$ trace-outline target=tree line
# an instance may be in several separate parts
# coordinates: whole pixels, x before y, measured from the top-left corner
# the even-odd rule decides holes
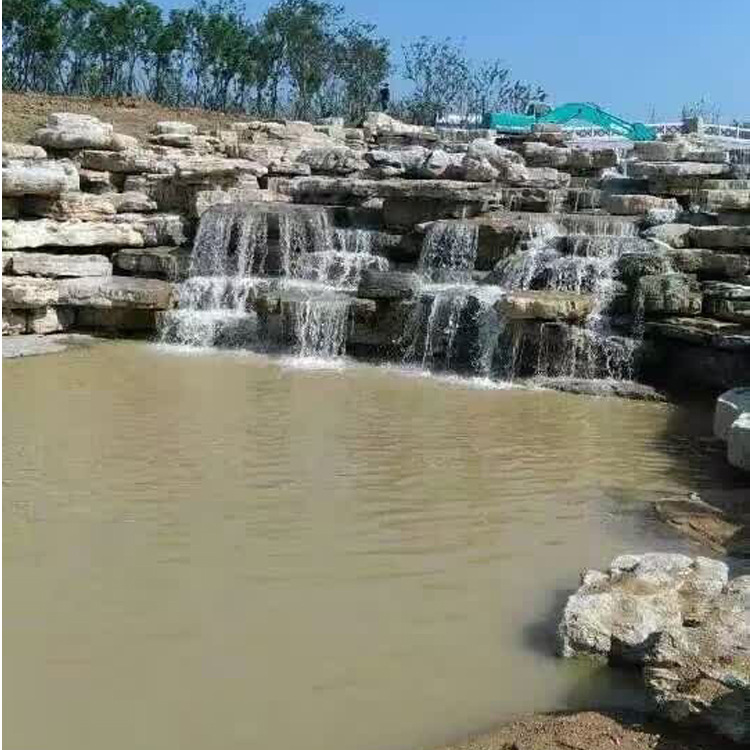
[[[244,112],[262,117],[290,117],[302,119],[341,115],[352,123],[377,104],[379,85],[395,71],[389,44],[372,25],[346,19],[341,7],[322,0],[278,0],[257,20],[248,19],[235,0],[197,0],[192,7],[165,12],[148,0],[121,0],[116,5],[96,0],[6,0],[3,9],[3,87],[11,90],[87,96],[144,97],[170,107],[192,106],[215,110]],[[458,43],[421,38],[403,47],[402,77],[411,83],[411,91],[393,102],[394,114],[427,125],[448,113],[466,117],[492,110],[522,111],[529,101],[546,97],[541,89],[512,79],[508,68],[496,61],[477,64],[468,59]]]

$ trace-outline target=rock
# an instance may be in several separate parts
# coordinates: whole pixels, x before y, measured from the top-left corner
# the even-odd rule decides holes
[[[2,197],[2,219],[13,219],[19,217],[20,207],[20,198],[14,198]]]
[[[676,722],[693,721],[708,725],[723,735],[739,742],[750,739],[750,606],[750,576],[729,580],[727,566],[722,562],[701,557],[693,559],[680,554],[648,553],[641,555],[624,555],[614,560],[607,572],[587,571],[583,574],[581,588],[568,600],[559,629],[559,645],[562,656],[593,656],[613,662],[626,662],[642,666],[644,683],[652,706],[664,717]]]
[[[645,332],[653,337],[672,339],[690,344],[705,346],[714,349],[723,349],[742,352],[750,352],[750,338],[745,327],[740,324],[731,322],[699,317],[692,318],[672,317],[662,321],[646,322]]]
[[[593,308],[593,298],[588,295],[577,294],[569,292],[544,291],[517,291],[509,292],[500,298],[496,305],[500,313],[512,320],[530,320],[553,321],[580,322],[586,318]]]
[[[381,300],[394,300],[409,299],[415,297],[420,289],[421,283],[419,277],[415,274],[390,271],[365,270],[362,275],[357,292],[357,297],[366,299]]]
[[[68,191],[78,191],[80,186],[78,173],[76,168],[71,162],[63,161],[48,161],[36,159],[27,160],[3,159],[2,180],[3,196],[41,195],[52,196]]]
[[[716,438],[726,442],[728,439],[731,426],[742,414],[750,412],[750,387],[741,387],[724,392],[717,399],[714,413],[713,432]]]
[[[707,211],[750,211],[750,189],[744,190],[701,190],[699,196],[699,202],[702,208]]]
[[[715,178],[729,176],[732,172],[732,166],[726,163],[679,162],[653,162],[637,161],[629,164],[628,175],[634,178],[644,178],[652,180],[669,180],[691,178]]]
[[[13,159],[46,159],[47,155],[44,149],[39,146],[3,141],[2,146],[2,157]]]
[[[118,272],[134,276],[147,277],[169,280],[183,279],[187,274],[190,263],[190,249],[177,247],[152,247],[150,248],[128,248],[117,251],[113,256],[113,263]]]
[[[697,248],[724,249],[750,251],[750,226],[693,226],[690,230],[689,236],[690,246]]]
[[[27,333],[32,334],[41,334],[45,335],[69,330],[74,324],[74,316],[71,311],[63,308],[52,307],[48,307],[43,309],[36,309],[28,311],[27,316]]]
[[[750,472],[750,412],[745,412],[736,419],[730,428],[727,441],[727,458],[729,463],[736,468]]]
[[[750,326],[750,285],[714,281],[705,283],[702,289],[704,297],[703,309],[705,314],[718,319],[738,322]]]
[[[98,118],[92,116],[68,113],[56,113],[48,116],[47,126],[36,131],[32,139],[34,143],[49,149],[59,150],[75,150],[87,148],[100,149],[110,149],[113,133],[113,128],[111,124],[101,122]]]
[[[48,219],[41,219],[32,221],[2,221],[2,246],[4,250],[11,250],[44,247],[65,247],[70,248],[104,246],[115,247],[140,246],[144,244],[143,235],[132,224],[95,221],[87,222],[75,221],[59,222]]]
[[[4,306],[2,312],[2,337],[27,334],[27,312],[24,310],[13,310],[9,309]],[[3,357],[7,356],[6,351],[7,342],[3,341]]]
[[[140,146],[138,139],[132,136],[117,133],[113,133],[108,147],[114,151],[126,151],[136,149]]]
[[[514,164],[523,165],[524,161],[522,156],[514,151],[498,146],[493,140],[487,139],[476,139],[470,143],[467,150],[467,154],[472,157],[480,159],[485,158],[489,163],[503,174],[507,168],[507,164]]]
[[[158,121],[154,127],[154,132],[157,134],[166,134],[173,133],[185,135],[196,135],[198,131],[197,126],[186,122],[178,121]]]
[[[136,247],[177,246],[186,244],[189,237],[189,226],[188,221],[184,216],[174,213],[154,213],[150,214],[118,214],[112,220],[114,224],[123,227],[127,227],[138,234],[141,238],[141,242],[119,243],[117,247],[130,246]]]
[[[80,189],[87,192],[97,194],[111,193],[116,191],[116,186],[109,172],[103,172],[85,169],[79,169],[80,185]]]
[[[157,319],[160,314],[159,310],[127,307],[112,307],[108,308],[96,307],[77,307],[69,309],[75,313],[75,324],[77,328],[109,333],[114,335],[123,334],[154,335],[158,330]]]
[[[676,248],[684,248],[689,246],[689,241],[691,226],[686,224],[681,224],[666,223],[654,226],[644,231],[641,235],[645,238],[659,241]]]
[[[700,278],[719,279],[740,279],[750,274],[750,255],[744,255],[729,253],[722,253],[707,249],[696,249],[670,249],[667,254],[674,270],[684,273],[695,274]]]
[[[25,276],[39,276],[59,278],[74,277],[112,276],[112,264],[106,256],[100,255],[71,255],[39,253],[13,252],[12,256],[11,267],[13,274]]]
[[[366,138],[372,138],[382,134],[399,135],[404,135],[419,134],[423,130],[421,126],[404,123],[382,112],[371,111],[367,113],[363,125],[364,133]]]
[[[629,285],[634,285],[642,276],[654,276],[667,274],[671,271],[669,258],[664,254],[656,252],[636,252],[623,252],[615,263],[615,269],[617,277]]]
[[[566,378],[557,378],[535,377],[534,382],[535,386],[576,394],[599,397],[614,397],[632,400],[655,402],[666,402],[667,398],[651,386],[631,381]]]
[[[171,307],[173,290],[171,284],[164,281],[131,277],[113,277],[106,278],[69,279],[59,283],[59,304],[64,306],[98,308],[120,308],[154,310],[163,310]]]
[[[144,193],[137,191],[129,191],[121,193],[115,193],[107,194],[106,197],[113,205],[117,213],[126,213],[149,212],[157,210],[157,203]]]
[[[665,273],[657,275],[649,275],[640,277],[635,288],[633,306],[636,312],[647,315],[699,315],[702,307],[702,299],[699,287],[695,278],[685,274],[671,273]]]
[[[235,187],[231,188],[196,191],[189,205],[189,215],[199,218],[208,209],[216,205],[263,201],[270,191],[261,191],[260,188],[246,188]]]
[[[333,146],[329,147],[317,147],[304,150],[296,160],[308,165],[314,174],[337,175],[347,175],[365,169],[367,165],[354,151],[346,146]]]
[[[3,276],[2,280],[3,302],[3,308],[14,309],[45,308],[50,305],[56,304],[58,300],[58,290],[59,282],[51,279],[13,276]]]
[[[164,134],[156,135],[149,138],[149,142],[156,145],[170,147],[180,149],[188,149],[195,153],[202,154],[208,154],[214,152],[218,145],[217,139],[207,136],[183,134],[181,133],[166,133]]]
[[[467,154],[463,159],[462,164],[462,168],[466,181],[487,182],[491,182],[497,179],[499,175],[499,171],[489,162],[489,160],[483,157],[470,156]]]
[[[676,200],[671,198],[667,199],[649,195],[615,194],[603,193],[601,200],[602,209],[609,213],[616,215],[642,215],[653,209],[662,209],[676,213],[680,208]]]
[[[169,159],[153,150],[142,148],[133,148],[121,151],[101,150],[84,150],[80,157],[81,167],[88,170],[107,172],[118,174],[138,174],[145,173],[172,174],[175,170],[175,159]]]
[[[230,159],[219,157],[197,157],[176,162],[176,178],[181,182],[186,184],[195,183],[201,183],[205,181],[220,178],[248,176],[253,177],[264,176],[268,170],[262,164],[244,159]]]
[[[408,148],[392,149],[374,149],[365,153],[363,158],[374,172],[374,177],[385,178],[403,176],[417,176],[422,165],[428,157],[430,150],[421,146],[413,146]]]
[[[115,214],[116,210],[110,197],[96,194],[80,192],[65,192],[55,197],[32,196],[25,198],[23,203],[24,213],[32,216],[55,219],[61,221],[71,220],[88,221],[96,221]]]

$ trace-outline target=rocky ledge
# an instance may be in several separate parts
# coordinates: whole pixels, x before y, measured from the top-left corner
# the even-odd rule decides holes
[[[640,555],[624,555],[613,560],[606,572],[588,570],[583,573],[581,587],[568,600],[559,629],[559,646],[562,657],[596,657],[614,665],[633,665],[641,669],[648,698],[656,714],[670,721],[708,726],[724,737],[738,743],[750,743],[750,574],[729,579],[727,564],[703,557],[692,558],[680,554],[648,553]]]

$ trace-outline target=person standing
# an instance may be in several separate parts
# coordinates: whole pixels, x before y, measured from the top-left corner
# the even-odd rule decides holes
[[[389,105],[390,99],[390,93],[389,84],[385,81],[381,86],[379,91],[380,107],[383,112],[387,111]]]

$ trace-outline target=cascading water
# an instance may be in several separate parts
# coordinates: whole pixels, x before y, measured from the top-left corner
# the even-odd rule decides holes
[[[163,316],[161,341],[192,346],[227,346],[243,348],[264,348],[276,344],[291,344],[302,357],[336,357],[344,352],[351,291],[355,290],[363,269],[388,270],[387,259],[372,254],[372,233],[365,230],[331,228],[326,211],[289,206],[273,209],[262,206],[239,205],[212,209],[203,215],[195,240],[188,277],[179,287],[179,307]],[[268,317],[281,311],[281,326],[270,325]]]
[[[497,338],[497,315],[494,305],[502,290],[477,285],[472,279],[478,248],[478,227],[468,221],[434,222],[429,228],[424,240],[418,266],[419,274],[423,281],[420,295],[404,332],[403,340],[404,350],[403,361],[408,364],[418,363],[423,369],[453,369],[484,375],[489,374],[493,351]]]
[[[601,232],[596,234],[561,234],[558,226],[550,222],[532,228],[526,250],[511,257],[495,271],[494,281],[509,290],[537,289],[590,295],[594,303],[584,325],[578,327],[560,323],[541,323],[536,331],[534,375],[549,377],[631,379],[633,369],[633,359],[639,341],[635,338],[619,334],[615,329],[611,308],[618,290],[615,274],[618,258],[631,247],[630,239],[634,234],[633,224],[605,220],[601,226],[586,227]],[[504,346],[509,353],[506,358],[514,375],[521,359],[518,354],[523,347],[517,331],[507,329]]]

